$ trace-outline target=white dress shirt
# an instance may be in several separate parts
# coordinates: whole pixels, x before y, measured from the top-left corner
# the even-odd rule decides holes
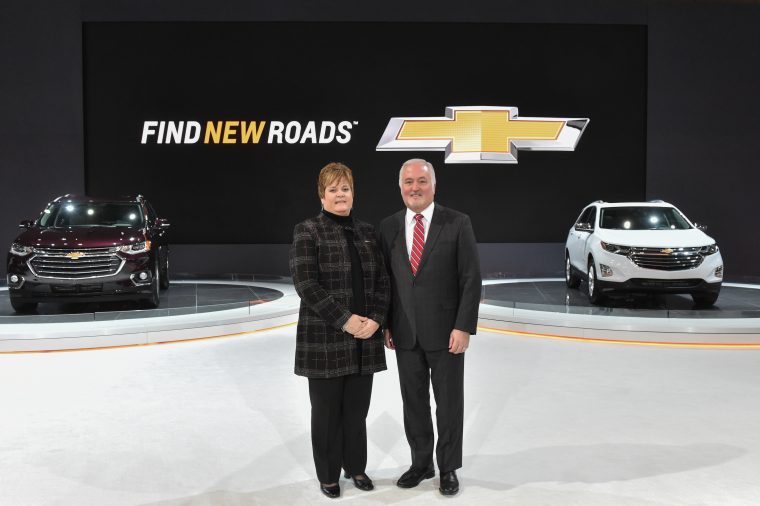
[[[405,219],[406,245],[407,245],[408,256],[411,257],[412,245],[413,245],[414,229],[416,220],[415,218],[416,214],[422,214],[423,217],[422,222],[424,229],[424,239],[427,240],[429,228],[429,225],[431,221],[434,209],[434,202],[419,213],[417,213],[407,208]],[[424,253],[424,246],[423,248],[423,255]]]

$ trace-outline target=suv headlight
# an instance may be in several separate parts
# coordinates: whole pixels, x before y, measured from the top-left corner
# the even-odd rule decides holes
[[[33,252],[33,248],[16,243],[13,243],[10,250],[11,253],[18,256],[27,256]]]
[[[143,253],[149,251],[151,247],[151,241],[147,240],[146,241],[136,242],[138,243],[129,244],[121,246],[120,251],[124,253],[131,254]]]
[[[705,255],[709,255],[713,254],[717,252],[719,248],[718,248],[717,244],[712,244],[710,245],[701,247],[699,251],[700,254]]]
[[[613,253],[627,256],[631,252],[631,248],[627,246],[617,245],[608,243],[601,241],[600,243],[603,249],[609,252]]]

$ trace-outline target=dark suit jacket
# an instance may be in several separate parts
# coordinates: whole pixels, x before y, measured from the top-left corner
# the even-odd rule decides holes
[[[301,299],[297,332],[295,374],[312,378],[329,378],[357,373],[368,374],[386,369],[384,346],[381,331],[362,342],[361,365],[357,360],[357,339],[341,330],[350,317],[353,298],[350,254],[342,226],[320,213],[317,217],[308,219],[296,225],[289,257],[289,264],[295,288]],[[354,243],[361,259],[366,307],[365,315],[383,326],[389,301],[389,283],[381,252],[372,225],[354,219]]]
[[[391,331],[394,343],[400,349],[412,349],[417,342],[423,350],[430,351],[448,349],[451,330],[455,328],[475,335],[482,284],[477,246],[470,219],[467,215],[444,207],[436,203],[416,277],[412,273],[408,255],[404,220],[406,213],[404,209],[385,219],[380,225],[379,232],[383,252],[391,280],[391,305],[386,325]]]

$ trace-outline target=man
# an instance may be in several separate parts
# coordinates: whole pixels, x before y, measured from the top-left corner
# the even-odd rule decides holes
[[[434,476],[433,459],[434,438],[429,395],[431,379],[437,407],[438,440],[435,450],[440,476],[439,491],[444,495],[455,495],[460,490],[456,470],[462,466],[464,352],[469,347],[470,335],[475,334],[482,284],[475,236],[468,216],[434,203],[436,183],[434,167],[423,159],[410,159],[400,169],[399,185],[406,208],[383,220],[379,232],[382,247],[391,278],[392,296],[385,337],[386,347],[396,350],[404,413],[404,426],[412,457],[411,468],[396,481],[400,488],[413,488],[423,480]]]

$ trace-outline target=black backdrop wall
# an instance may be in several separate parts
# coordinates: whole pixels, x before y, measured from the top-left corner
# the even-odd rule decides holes
[[[638,201],[645,196],[646,28],[638,25],[463,23],[85,23],[85,190],[92,195],[146,194],[159,213],[172,221],[171,242],[178,244],[289,244],[294,225],[317,212],[316,175],[325,162],[336,160],[349,164],[355,174],[357,216],[375,224],[402,207],[396,175],[404,159],[424,155],[437,169],[436,200],[470,215],[479,243],[561,242],[581,209],[593,200]],[[391,116],[442,116],[447,105],[481,105],[518,106],[521,117],[591,117],[591,122],[575,152],[520,152],[518,164],[444,164],[442,152],[376,152],[375,148]],[[231,120],[235,126],[214,143],[211,126]],[[241,133],[243,122],[262,133],[257,140]],[[185,144],[181,131],[192,120],[196,128]],[[286,127],[283,134],[275,135],[275,120]],[[176,128],[174,137],[166,139],[167,124]]]
[[[0,5],[0,61],[4,72],[0,84],[0,173],[3,182],[0,203],[0,244],[11,244],[19,219],[33,217],[51,196],[85,191],[83,55],[83,23],[106,21],[337,21],[543,23],[645,26],[647,31],[646,198],[662,198],[679,206],[690,218],[710,226],[708,231],[721,245],[729,280],[760,279],[760,264],[754,260],[760,225],[755,218],[760,184],[753,148],[760,131],[760,101],[754,97],[760,84],[760,68],[753,64],[760,49],[760,7],[743,2],[567,1],[554,0],[520,1],[416,2],[391,1],[366,4],[338,0],[325,6],[315,2],[286,0],[270,5],[239,0],[210,3],[199,0],[165,2],[115,1],[108,2],[60,0]],[[184,244],[173,247],[173,270],[181,272],[218,273],[222,264],[228,272],[257,272],[286,273],[286,244]],[[483,267],[485,274],[522,275],[556,275],[561,271],[562,243],[521,243],[481,244]]]

